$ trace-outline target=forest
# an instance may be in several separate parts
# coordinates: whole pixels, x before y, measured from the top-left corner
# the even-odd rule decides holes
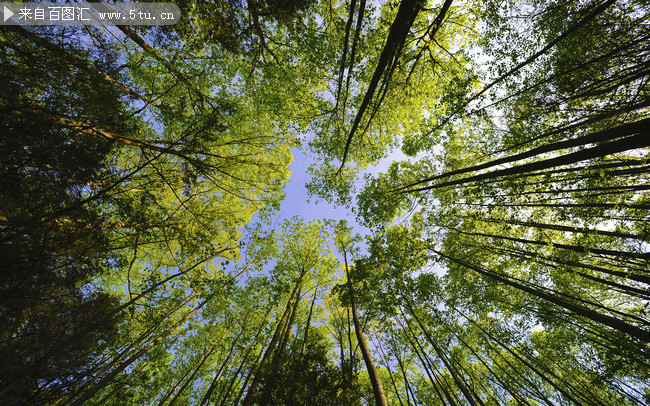
[[[423,406],[650,405],[650,0],[175,0],[183,15],[177,24],[165,26],[0,26],[0,405],[330,405]],[[355,221],[338,218],[304,219],[298,211],[277,222],[282,203],[302,199],[285,192],[296,152],[309,156],[308,199],[349,212]]]

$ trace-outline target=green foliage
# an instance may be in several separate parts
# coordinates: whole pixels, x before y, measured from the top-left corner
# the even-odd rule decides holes
[[[0,209],[0,404],[202,404],[433,405],[640,404],[649,400],[648,233],[648,3],[643,1],[395,2],[386,3],[264,0],[243,2],[181,1],[181,22],[169,27],[3,27],[0,39]],[[370,231],[364,236],[347,221],[291,219],[275,224],[284,194],[294,147],[312,154],[307,188],[312,197],[349,208]],[[407,159],[389,162],[399,148]]]

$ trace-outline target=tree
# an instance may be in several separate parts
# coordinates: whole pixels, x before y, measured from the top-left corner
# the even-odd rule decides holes
[[[344,221],[337,225],[336,234],[336,244],[338,249],[343,253],[344,259],[344,266],[346,277],[347,292],[349,296],[349,300],[352,311],[352,316],[356,335],[369,376],[372,385],[375,402],[378,406],[386,405],[387,403],[382,383],[376,368],[366,340],[363,333],[359,316],[353,285],[350,278],[349,267],[347,257],[347,252],[354,248],[350,246],[354,239],[350,235],[351,230],[346,225]]]
[[[175,26],[74,26],[4,27],[0,32],[0,79],[7,90],[0,95],[0,333],[1,341],[0,404],[197,404],[486,405],[517,404],[634,405],[649,401],[648,236],[648,5],[644,2],[534,0],[512,3],[390,1],[383,4],[354,0],[346,2],[250,0],[246,2],[177,2],[184,15]],[[348,207],[367,228],[365,240],[343,221],[305,221],[298,217],[276,224],[294,147],[314,154],[309,189],[313,197]]]

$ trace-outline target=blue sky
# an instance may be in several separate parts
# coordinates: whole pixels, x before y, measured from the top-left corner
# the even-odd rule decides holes
[[[303,217],[307,221],[329,219],[337,220],[344,219],[360,233],[365,234],[370,230],[357,224],[355,216],[349,208],[334,206],[321,199],[310,197],[305,185],[309,181],[308,168],[314,162],[314,158],[297,148],[293,148],[292,151],[294,158],[294,162],[290,165],[291,173],[291,177],[285,188],[286,197],[282,203],[281,210],[275,217],[277,218],[279,223],[296,215]]]

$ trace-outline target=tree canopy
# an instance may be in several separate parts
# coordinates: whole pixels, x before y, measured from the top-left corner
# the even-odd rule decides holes
[[[182,18],[173,26],[0,26],[0,324],[0,404],[59,405],[566,405],[633,405],[650,403],[650,194],[650,4],[645,1],[384,1],[259,0],[216,2],[178,0]],[[302,199],[285,193],[295,150],[310,156],[308,192],[325,207],[339,205],[355,215],[357,224],[328,216],[308,221],[296,212],[277,222],[283,201]]]

